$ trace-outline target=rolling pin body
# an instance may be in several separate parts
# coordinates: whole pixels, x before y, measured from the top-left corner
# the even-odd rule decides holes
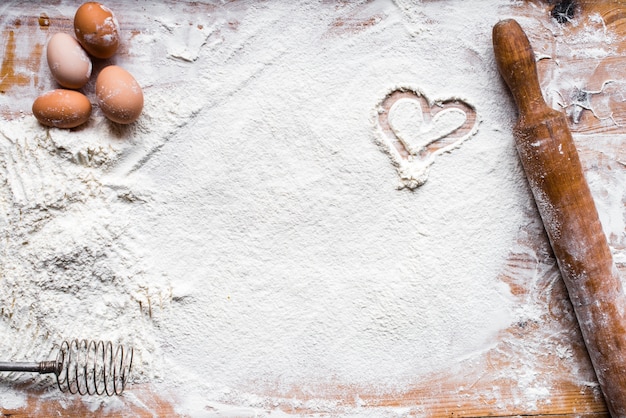
[[[518,153],[557,261],[579,324],[590,358],[612,417],[626,417],[626,301],[620,276],[613,259],[569,129],[564,115],[547,106],[541,93],[533,51],[525,34],[517,22],[512,19],[497,23],[493,30],[493,44],[499,71],[512,93],[519,110],[519,118],[514,130]]]

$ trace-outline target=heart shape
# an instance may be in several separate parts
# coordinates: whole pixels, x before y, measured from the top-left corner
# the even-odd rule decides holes
[[[380,102],[376,109],[375,120],[379,143],[391,157],[400,177],[400,188],[406,187],[412,189],[423,185],[427,179],[430,166],[434,163],[435,157],[458,147],[467,139],[477,132],[478,119],[474,107],[462,100],[453,98],[449,100],[430,102],[421,91],[415,89],[401,88],[392,91]]]

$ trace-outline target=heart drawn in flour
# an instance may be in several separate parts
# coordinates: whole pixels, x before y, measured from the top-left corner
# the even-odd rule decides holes
[[[434,163],[435,157],[458,147],[477,131],[477,116],[474,108],[463,100],[451,99],[431,102],[420,90],[402,88],[393,90],[380,102],[376,109],[375,118],[379,143],[391,157],[400,177],[400,188],[405,187],[412,189],[421,186],[427,179],[430,166]]]

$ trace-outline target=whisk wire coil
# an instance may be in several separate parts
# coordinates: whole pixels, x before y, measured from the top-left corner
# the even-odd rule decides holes
[[[133,348],[125,349],[123,345],[118,345],[115,351],[111,342],[83,340],[64,341],[59,348],[56,361],[61,366],[59,371],[56,375],[58,387],[63,392],[84,395],[100,395],[105,394],[109,396],[119,395],[123,392],[131,370],[133,355]]]
[[[58,348],[56,360],[36,362],[0,362],[0,371],[21,372],[37,372],[41,374],[53,373],[56,377],[58,387],[63,392],[84,395],[120,395],[124,390],[130,374],[134,351],[132,347],[126,348],[122,345],[117,345],[115,351],[111,342],[74,339],[70,341],[64,341]]]

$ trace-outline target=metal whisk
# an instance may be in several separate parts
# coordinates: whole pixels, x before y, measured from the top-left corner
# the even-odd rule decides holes
[[[63,342],[59,348],[56,360],[37,362],[0,362],[0,371],[35,372],[42,374],[54,373],[60,390],[74,394],[87,395],[119,395],[123,392],[129,377],[132,364],[134,350],[120,345],[114,349],[113,344],[109,341],[72,340]]]

